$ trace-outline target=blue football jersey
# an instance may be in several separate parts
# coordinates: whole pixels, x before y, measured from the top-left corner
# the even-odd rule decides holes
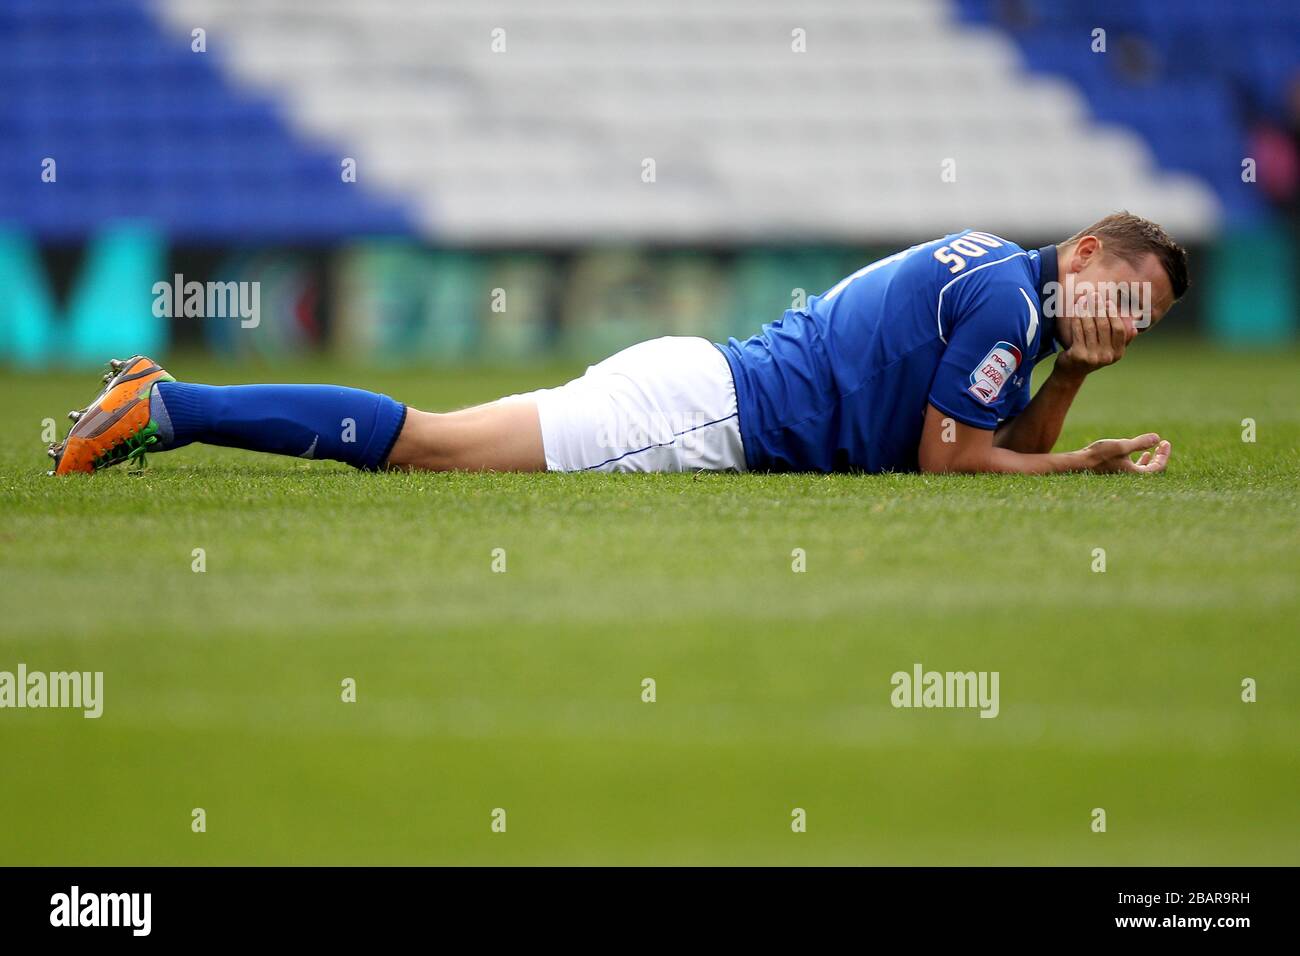
[[[1042,318],[1043,285],[1058,278],[1055,246],[1030,251],[990,233],[966,230],[903,251],[866,266],[744,341],[733,338],[719,347],[727,357],[735,381],[741,433],[749,469],[779,471],[914,471],[927,403],[966,425],[991,431],[1028,405],[1033,365],[1056,348],[1054,324]]]

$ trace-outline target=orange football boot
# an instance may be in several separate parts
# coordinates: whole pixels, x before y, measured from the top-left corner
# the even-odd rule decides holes
[[[49,446],[48,454],[54,459],[54,468],[47,474],[62,475],[78,472],[89,473],[133,458],[143,465],[144,453],[157,444],[158,425],[150,417],[149,396],[154,382],[175,380],[154,361],[144,356],[136,356],[128,360],[112,360],[103,379],[105,387],[86,409],[68,412],[74,423],[65,440]]]

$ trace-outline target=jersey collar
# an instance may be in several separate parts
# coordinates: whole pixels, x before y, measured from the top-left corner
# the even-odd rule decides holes
[[[1047,285],[1059,282],[1059,268],[1057,248],[1053,243],[1038,249],[1039,271],[1038,293],[1040,302],[1040,314],[1043,320],[1041,327],[1048,329],[1048,334],[1039,336],[1041,340],[1037,358],[1041,358],[1056,351],[1058,344],[1055,317],[1046,315],[1042,306],[1047,297]],[[1059,302],[1059,292],[1056,300]]]

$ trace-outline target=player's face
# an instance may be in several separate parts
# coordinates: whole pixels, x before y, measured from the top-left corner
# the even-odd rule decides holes
[[[1157,256],[1149,252],[1135,264],[1098,249],[1089,252],[1086,248],[1071,256],[1067,268],[1074,273],[1075,289],[1075,307],[1085,313],[1097,314],[1099,290],[1118,290],[1120,294],[1110,299],[1118,315],[1124,320],[1128,333],[1128,342],[1160,321],[1174,302],[1171,284]],[[1070,332],[1067,322],[1061,324],[1062,341],[1068,348]]]

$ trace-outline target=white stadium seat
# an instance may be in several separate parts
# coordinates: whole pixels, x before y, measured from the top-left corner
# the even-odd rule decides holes
[[[156,0],[161,17],[181,35],[204,26],[210,50],[236,78],[278,98],[303,131],[337,145],[385,190],[405,198],[429,236],[462,243],[614,238],[752,240],[797,234],[857,241],[962,228],[1059,233],[1127,204],[1189,239],[1210,233],[1221,215],[1218,200],[1203,182],[1159,169],[1142,139],[1124,130],[1091,123],[1081,94],[1059,79],[1027,74],[1014,46],[997,32],[962,24],[943,0],[791,3],[772,0],[546,0]],[[806,30],[807,53],[790,49],[795,29]],[[641,181],[645,158],[656,160],[656,182]],[[493,29],[505,30],[506,52],[492,52]],[[956,182],[941,180],[942,163],[956,161]]]

